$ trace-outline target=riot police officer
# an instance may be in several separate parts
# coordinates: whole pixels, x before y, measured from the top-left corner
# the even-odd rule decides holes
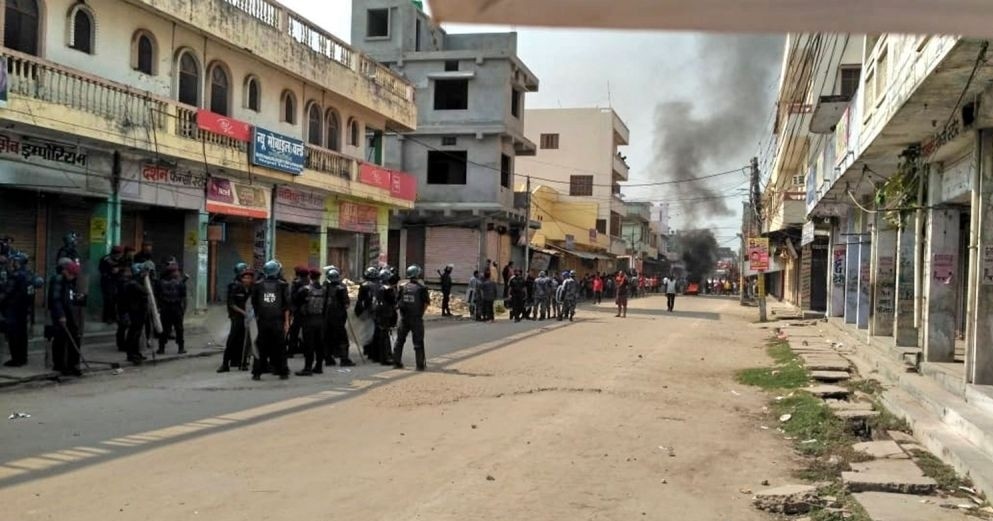
[[[508,282],[509,293],[511,304],[511,318],[516,322],[520,322],[524,314],[525,301],[527,294],[526,280],[524,278],[520,269],[516,269]]]
[[[159,298],[159,311],[163,329],[159,337],[159,346],[156,354],[164,354],[166,345],[171,334],[174,330],[179,354],[185,354],[184,328],[183,323],[186,306],[187,289],[180,270],[175,267],[169,267],[164,273],[158,286]]]
[[[341,273],[335,266],[328,266],[325,271],[325,291],[327,298],[325,333],[325,360],[328,366],[335,365],[334,357],[338,357],[341,367],[350,367],[356,364],[349,358],[349,341],[346,329],[347,313],[350,303],[348,291],[341,279]]]
[[[304,368],[294,374],[298,376],[309,376],[323,373],[323,363],[326,357],[323,333],[327,303],[326,289],[320,282],[321,272],[316,269],[308,270],[309,283],[301,287],[294,293],[293,298],[297,314],[294,319],[299,322],[303,336],[303,351],[305,362]]]
[[[397,289],[394,285],[394,274],[389,268],[385,268],[380,271],[380,283],[375,296],[375,322],[376,328],[374,340],[377,347],[377,358],[381,365],[392,365],[392,347],[390,341],[391,333],[397,324]]]
[[[535,281],[534,286],[534,297],[536,309],[535,312],[538,316],[539,320],[545,321],[550,315],[550,306],[551,284],[546,272],[540,271],[538,277]]]
[[[423,318],[430,301],[430,297],[427,287],[417,280],[422,276],[422,269],[416,265],[410,265],[405,272],[409,280],[399,288],[399,301],[400,321],[393,356],[394,368],[403,368],[402,359],[402,354],[408,333],[412,335],[415,354],[416,365],[417,371],[424,371],[426,367],[424,344],[424,323]]]
[[[298,318],[298,313],[299,309],[296,302],[294,301],[290,303],[291,307],[292,320],[287,337],[287,356],[291,357],[298,353],[302,352],[300,348],[300,342],[302,323]],[[290,285],[290,293],[291,297],[296,295],[300,290],[310,284],[309,269],[303,266],[296,266],[294,269],[295,276]]]
[[[109,254],[104,256],[99,262],[100,284],[103,303],[102,318],[105,323],[111,324],[117,321],[117,311],[116,307],[117,299],[117,282],[120,275],[121,263],[123,255],[123,248],[118,245],[114,245]]]
[[[74,308],[85,305],[85,296],[75,293],[75,281],[82,270],[78,262],[64,258],[59,261],[60,268],[58,274],[54,276],[48,291],[48,300],[51,319],[54,327],[52,349],[53,369],[67,376],[81,376],[82,374],[78,366],[81,358],[81,323],[79,314]]]
[[[250,298],[255,312],[258,328],[258,336],[257,343],[259,356],[253,365],[252,380],[260,380],[266,362],[268,362],[268,367],[278,374],[281,379],[287,379],[289,375],[286,360],[285,338],[290,326],[290,288],[288,283],[280,278],[281,265],[275,259],[264,263],[263,270],[264,280],[255,284]]]
[[[125,343],[125,349],[128,361],[139,366],[145,358],[141,353],[141,339],[149,321],[150,305],[150,299],[155,297],[148,291],[145,279],[151,275],[147,265],[143,263],[135,263],[132,268],[133,277],[124,285],[121,302],[127,313],[127,321],[128,325]]]
[[[230,366],[234,365],[242,370],[247,370],[246,359],[247,346],[252,342],[246,326],[247,314],[247,304],[249,299],[254,276],[246,263],[240,262],[234,268],[235,278],[228,286],[227,305],[230,322],[230,329],[221,366],[216,372],[221,373],[230,371]]]
[[[14,253],[10,258],[11,272],[8,279],[2,309],[6,324],[6,336],[11,357],[4,365],[10,367],[19,367],[27,364],[28,331],[30,324],[30,313],[33,306],[34,275],[27,269],[27,256],[22,253]]]
[[[557,291],[557,299],[560,303],[561,309],[558,319],[560,321],[567,319],[573,322],[580,289],[578,281],[575,280],[575,271],[565,271],[562,275],[563,280],[561,285]]]
[[[65,258],[69,259],[78,263],[81,260],[77,249],[79,238],[79,234],[75,232],[70,232],[63,237],[63,244],[57,252],[56,259],[59,260]]]
[[[356,317],[362,320],[370,320],[375,321],[375,297],[381,284],[380,279],[379,270],[374,267],[370,267],[365,270],[363,276],[364,282],[360,285],[355,306],[355,313]],[[379,351],[375,333],[370,340],[362,348],[366,357],[373,361],[380,362]]]

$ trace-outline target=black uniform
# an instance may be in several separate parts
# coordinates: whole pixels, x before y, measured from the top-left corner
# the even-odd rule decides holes
[[[247,351],[246,346],[250,345],[251,339],[246,327],[246,307],[252,291],[237,280],[228,285],[228,294],[227,299],[228,313],[231,324],[223,359],[222,366],[227,367],[232,365],[246,369]]]
[[[16,366],[24,366],[27,362],[28,332],[30,324],[30,313],[33,306],[33,277],[30,271],[23,267],[20,267],[9,276],[1,310],[3,312],[6,324],[6,336],[11,357],[7,365]]]
[[[141,338],[149,319],[150,300],[152,296],[147,290],[142,274],[127,282],[124,286],[121,302],[127,313],[127,321],[128,325],[125,343],[125,350],[129,361],[140,363],[142,359],[141,350]]]
[[[56,258],[56,263],[59,259],[66,258],[78,262],[80,259],[78,251],[75,245],[64,245],[57,251]]]
[[[326,357],[323,336],[323,329],[327,302],[325,288],[315,281],[310,284],[303,286],[294,293],[295,323],[299,323],[303,334],[303,352],[305,360],[304,370],[298,374],[302,375],[312,372],[319,373],[323,372],[323,364]]]
[[[424,370],[426,366],[424,344],[424,324],[423,317],[430,299],[428,289],[417,281],[411,280],[400,287],[399,294],[399,301],[400,319],[396,342],[393,355],[394,367],[402,367],[402,353],[408,333],[412,334],[417,370]]]
[[[524,313],[524,308],[527,291],[526,280],[520,275],[514,275],[510,280],[508,285],[511,302],[511,318],[516,321],[520,321]]]
[[[376,356],[379,362],[384,365],[392,364],[392,347],[390,343],[390,332],[396,327],[398,319],[397,312],[397,290],[394,286],[383,283],[377,288],[375,298],[375,333],[374,342],[376,346]]]
[[[48,301],[51,319],[55,329],[52,350],[53,369],[64,374],[81,374],[78,367],[80,360],[80,354],[77,348],[81,348],[81,333],[79,316],[74,308],[81,303],[76,294],[74,281],[67,280],[64,275],[60,274],[53,277],[49,286]],[[60,323],[62,319],[66,320],[64,325]]]
[[[174,331],[179,354],[185,353],[185,348],[183,318],[185,313],[187,292],[186,286],[182,279],[170,275],[159,283],[159,309],[163,330],[159,337],[159,346],[158,353],[163,354],[170,335]]]
[[[120,352],[127,352],[127,333],[130,327],[130,315],[127,304],[125,302],[125,289],[130,280],[122,276],[118,276],[115,281],[115,293],[117,302],[115,306],[117,326],[116,337],[116,344]]]
[[[103,299],[102,316],[102,320],[106,323],[110,324],[117,320],[117,312],[116,308],[117,296],[117,281],[119,273],[120,263],[120,258],[116,259],[112,255],[108,254],[101,259],[99,265],[101,294]]]
[[[285,328],[286,315],[290,310],[290,287],[286,281],[275,279],[265,279],[254,286],[251,297],[252,304],[256,314],[259,333],[259,337],[256,342],[258,347],[259,356],[253,365],[253,376],[261,376],[263,369],[268,361],[268,367],[284,378],[288,376],[288,369],[286,361]]]
[[[379,289],[380,283],[376,281],[366,280],[360,285],[355,306],[355,313],[356,317],[362,316],[366,313],[370,313],[373,320],[375,320],[375,296]],[[362,346],[363,352],[367,358],[376,362],[380,361],[377,346],[377,338],[375,333],[372,338],[366,345]]]
[[[303,351],[300,349],[300,342],[302,323],[298,316],[299,309],[295,301],[290,303],[290,310],[292,315],[291,324],[287,336],[287,350],[288,356],[292,356]],[[297,276],[290,285],[290,293],[291,297],[296,296],[300,289],[309,285],[309,278],[304,278]]]
[[[325,358],[327,365],[335,365],[334,357],[338,357],[344,367],[354,365],[349,356],[349,341],[346,329],[347,313],[350,302],[348,291],[344,285],[339,282],[334,284],[330,283],[325,283],[325,292],[327,299],[325,338],[324,343],[326,347]]]
[[[445,271],[440,273],[440,282],[442,294],[442,316],[452,316],[450,308],[450,296],[453,284],[450,270],[446,269]]]

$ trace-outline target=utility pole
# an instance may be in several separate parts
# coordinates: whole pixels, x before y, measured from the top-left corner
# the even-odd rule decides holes
[[[525,239],[524,273],[526,278],[530,272],[530,232],[531,210],[531,179],[530,175],[526,175],[526,223],[524,231]]]
[[[753,225],[749,236],[756,237],[762,232],[763,224],[761,198],[760,173],[758,165],[758,159],[754,157],[751,160],[751,194],[752,202],[751,207],[753,214]],[[759,270],[757,277],[757,296],[759,311],[759,318],[760,322],[767,322],[767,317],[765,287],[765,277],[764,270]]]

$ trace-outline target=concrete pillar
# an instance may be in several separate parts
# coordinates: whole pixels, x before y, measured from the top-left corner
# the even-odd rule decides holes
[[[275,240],[274,236],[270,234],[270,223],[274,223],[273,219],[259,220],[254,222],[253,253],[253,260],[252,258],[253,269],[257,271],[261,270],[264,264],[271,258],[275,248]]]
[[[971,287],[968,316],[967,351],[967,382],[979,385],[993,385],[993,131],[983,130],[980,135],[979,172],[974,178],[972,204],[972,217],[973,243],[978,247],[971,249],[969,286]]]
[[[870,216],[861,211],[857,211],[857,228],[859,235],[855,238],[858,242],[857,248],[858,256],[857,265],[856,324],[859,329],[868,329],[869,324],[871,301],[871,263],[871,243],[872,237],[870,233]]]
[[[872,265],[870,270],[872,294],[872,314],[869,327],[869,334],[873,336],[893,336],[895,301],[896,269],[896,251],[897,231],[883,218],[883,214],[875,214],[872,244]]]
[[[208,298],[208,272],[209,244],[207,240],[207,228],[209,220],[209,214],[204,210],[186,213],[184,225],[184,245],[182,259],[182,265],[185,273],[191,277],[187,284],[188,294],[188,308],[197,312],[206,310]]]
[[[829,271],[827,279],[827,317],[843,317],[845,313],[845,290],[846,256],[847,247],[842,237],[840,224],[835,223],[832,227],[829,243]]]
[[[379,240],[379,249],[378,262],[384,266],[388,263],[389,255],[388,249],[389,247],[389,235],[390,213],[390,209],[384,206],[379,208],[377,224],[377,233]]]
[[[918,231],[916,227],[916,220],[914,214],[908,214],[903,216],[898,232],[896,278],[896,305],[893,328],[895,347],[918,347],[918,330],[915,325],[914,314],[915,296],[915,253]]]
[[[959,211],[951,208],[928,209],[925,271],[923,284],[925,293],[925,306],[923,310],[923,344],[925,360],[929,362],[954,362],[954,355],[956,323],[955,325],[956,302],[955,279],[960,276],[956,271],[959,242]],[[940,176],[932,174],[930,194],[940,193]]]
[[[859,245],[861,238],[858,234],[854,212],[850,210],[846,223],[846,232],[843,237],[846,247],[845,290],[845,309],[844,316],[846,324],[857,324],[858,305]]]
[[[109,199],[95,205],[91,214],[88,233],[84,230],[78,231],[87,237],[89,246],[88,257],[90,261],[83,264],[86,292],[89,296],[86,304],[90,311],[102,309],[102,292],[100,286],[99,261],[108,254],[113,243],[114,204]],[[41,263],[37,263],[36,267],[41,268]],[[117,233],[119,237],[119,222]]]

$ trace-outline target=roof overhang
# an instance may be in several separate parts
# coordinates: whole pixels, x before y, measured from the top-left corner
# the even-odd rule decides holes
[[[603,0],[430,0],[433,16],[437,22],[455,22],[525,26],[684,30],[740,33],[747,32],[770,33],[831,32],[869,34],[884,33],[919,34],[957,34],[984,38],[993,37],[993,11],[988,0],[834,0],[793,0],[789,2],[772,2],[765,0],[614,0],[606,8]]]

